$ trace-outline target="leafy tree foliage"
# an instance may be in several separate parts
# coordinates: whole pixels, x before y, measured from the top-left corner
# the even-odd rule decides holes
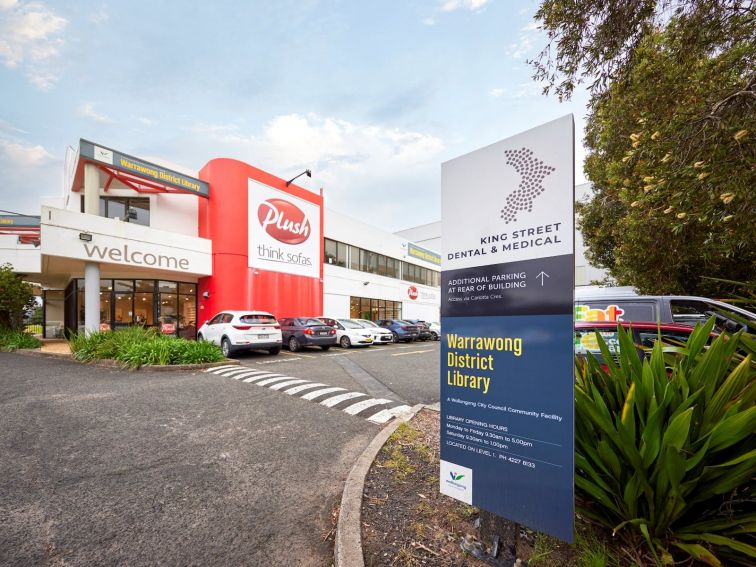
[[[701,276],[714,276],[747,282],[756,281],[756,112],[756,17],[751,2],[702,0],[697,2],[648,1],[590,1],[544,0],[538,14],[552,41],[535,65],[537,78],[544,79],[562,98],[570,96],[576,83],[589,75],[594,79],[585,139],[589,154],[584,168],[595,189],[593,198],[578,207],[590,262],[607,269],[620,284],[633,285],[647,293],[696,293],[718,295],[725,290],[719,282]],[[553,59],[548,49],[556,42],[557,54]]]
[[[5,264],[0,267],[0,329],[17,329],[21,326],[24,313],[29,310],[34,306],[35,302],[31,285],[23,281],[20,276],[14,273],[10,264]]]

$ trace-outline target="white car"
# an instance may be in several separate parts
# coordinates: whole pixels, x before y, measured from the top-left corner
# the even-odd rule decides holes
[[[220,346],[224,356],[229,357],[232,353],[244,350],[265,349],[272,355],[276,355],[280,352],[282,345],[282,335],[279,323],[272,314],[260,311],[224,311],[216,315],[202,325],[198,332],[198,340],[206,340]]]
[[[347,319],[337,319],[322,317],[318,319],[336,329],[337,339],[338,344],[344,348],[349,348],[352,346],[368,346],[374,343],[372,332],[355,321]]]
[[[440,340],[441,332],[441,328],[439,322],[426,322],[427,325],[430,331],[432,336],[432,340]]]
[[[373,321],[362,319],[354,319],[354,321],[371,331],[373,337],[374,343],[383,344],[393,343],[393,335],[391,331],[378,325]]]

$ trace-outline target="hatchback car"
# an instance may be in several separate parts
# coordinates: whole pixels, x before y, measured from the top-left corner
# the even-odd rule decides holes
[[[418,319],[405,319],[405,321],[411,324],[416,326],[418,330],[418,340],[425,341],[434,338],[430,330],[428,325],[423,321]]]
[[[406,321],[394,319],[386,320],[377,320],[378,325],[391,331],[394,342],[404,341],[407,342],[412,342],[418,338],[418,330],[416,326]]]
[[[431,333],[432,339],[437,341],[440,340],[441,334],[441,325],[437,322],[426,322]]]
[[[220,346],[224,356],[229,357],[232,353],[245,350],[260,349],[266,349],[271,354],[276,355],[280,352],[282,344],[282,334],[280,325],[272,314],[260,311],[224,311],[216,315],[202,325],[199,330],[197,336],[198,340],[206,340]]]
[[[336,329],[315,318],[307,317],[294,317],[292,318],[282,318],[280,321],[283,337],[283,344],[286,345],[291,352],[298,352],[302,347],[309,346],[319,346],[322,350],[326,351],[337,343]]]
[[[372,321],[364,319],[352,319],[371,332],[373,337],[374,343],[378,344],[393,343],[393,335],[391,331],[380,326]]]
[[[355,321],[347,319],[337,319],[322,317],[317,318],[330,326],[336,329],[337,342],[344,348],[349,348],[352,346],[369,346],[373,344],[373,336],[371,332]]]

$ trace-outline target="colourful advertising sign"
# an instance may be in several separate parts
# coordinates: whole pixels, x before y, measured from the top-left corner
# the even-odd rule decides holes
[[[248,252],[249,266],[272,271],[316,278],[320,278],[320,248],[322,240],[320,222],[320,210],[317,205],[253,180],[248,180],[248,199],[249,245]]]
[[[574,124],[570,115],[442,164],[442,252],[441,453],[440,492],[568,542],[573,540],[574,515],[573,370],[574,211]]]
[[[80,157],[90,161],[101,163],[109,167],[149,180],[155,181],[205,198],[209,198],[209,183],[183,174],[103,146],[81,139],[80,144]]]
[[[407,252],[408,256],[438,265],[441,265],[441,258],[439,254],[421,247],[412,243],[408,243],[407,248]]]

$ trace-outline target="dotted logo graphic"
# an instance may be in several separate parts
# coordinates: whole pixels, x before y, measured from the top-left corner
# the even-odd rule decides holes
[[[519,173],[521,180],[517,188],[507,196],[505,208],[501,210],[501,218],[505,220],[506,224],[517,220],[517,213],[521,211],[531,212],[533,200],[545,190],[542,181],[556,169],[547,165],[535,156],[532,150],[524,147],[518,150],[506,150],[507,165],[511,165]]]

